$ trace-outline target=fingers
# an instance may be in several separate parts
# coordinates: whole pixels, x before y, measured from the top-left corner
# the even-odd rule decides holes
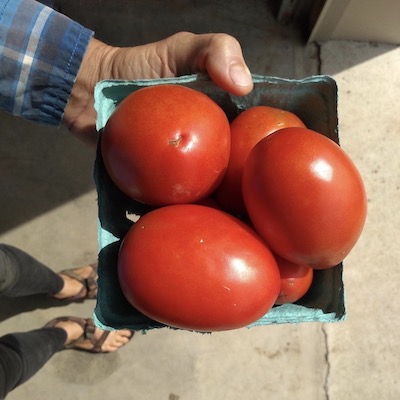
[[[215,83],[223,89],[236,95],[246,95],[252,90],[253,86],[252,78],[249,70],[245,62],[240,44],[235,38],[227,34],[218,33],[214,34],[195,34],[187,32],[180,32],[160,41],[152,44],[147,47],[147,65],[152,65],[152,71],[158,71],[159,77],[176,76],[197,73],[207,73]]]
[[[214,34],[210,35],[200,35],[199,39],[207,41],[209,46],[205,47],[204,66],[205,70],[214,82],[223,89],[236,95],[244,95],[249,93],[253,89],[253,84],[251,74],[244,60],[240,44],[235,38],[225,34]]]
[[[160,43],[159,50],[159,54],[166,54],[160,50],[163,45],[167,44],[169,61],[167,64],[171,66],[172,74],[179,75],[183,73],[207,73],[214,82],[223,89],[236,95],[243,95],[247,94],[252,90],[253,86],[252,78],[249,70],[245,62],[240,44],[235,38],[227,34],[194,34],[187,32],[180,32]]]

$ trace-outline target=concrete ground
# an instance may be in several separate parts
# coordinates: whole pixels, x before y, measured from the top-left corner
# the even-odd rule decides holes
[[[107,355],[94,355],[71,351],[58,352],[30,381],[8,395],[9,400],[57,398],[61,400],[84,399],[194,400],[293,399],[337,400],[398,399],[400,392],[400,308],[397,294],[400,275],[398,238],[400,222],[398,202],[400,190],[398,149],[400,145],[398,101],[400,94],[400,49],[392,45],[343,41],[305,46],[299,30],[278,25],[262,0],[245,2],[188,2],[92,1],[82,2],[60,1],[61,10],[96,30],[99,38],[115,44],[136,44],[158,39],[182,29],[198,32],[225,31],[239,38],[252,73],[298,78],[318,73],[333,75],[339,86],[339,125],[341,145],[355,161],[365,181],[369,203],[368,219],[362,237],[344,264],[347,310],[347,321],[333,324],[315,323],[261,327],[206,335],[163,329],[136,336],[122,351]],[[82,145],[64,130],[38,126],[2,113],[0,119],[0,241],[21,247],[57,271],[95,260],[97,252],[96,194],[92,178],[94,153]],[[65,306],[41,299],[20,299],[12,302],[4,301],[0,307],[0,334],[37,328],[58,315],[91,316],[94,301]]]

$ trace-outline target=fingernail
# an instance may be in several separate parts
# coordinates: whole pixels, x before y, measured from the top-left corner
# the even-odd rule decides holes
[[[242,66],[244,65],[234,63],[236,64],[231,65],[229,70],[229,74],[233,82],[238,86],[248,86],[252,84],[252,80],[250,72],[247,67]]]

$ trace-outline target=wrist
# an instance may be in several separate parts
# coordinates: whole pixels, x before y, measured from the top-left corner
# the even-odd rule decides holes
[[[75,126],[78,119],[82,114],[86,113],[93,108],[93,94],[96,83],[111,76],[111,69],[112,63],[108,61],[112,58],[114,53],[117,49],[107,45],[93,37],[89,43],[71,91],[70,96],[64,114],[62,123],[70,130],[74,131]]]

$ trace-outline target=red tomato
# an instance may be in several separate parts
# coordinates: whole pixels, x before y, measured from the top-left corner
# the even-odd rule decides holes
[[[255,232],[239,220],[225,212],[201,205],[187,204],[161,207],[141,217],[124,238],[120,250],[118,261],[118,273],[122,291],[132,306],[154,320],[178,328],[200,331],[216,331],[233,329],[246,326],[264,316],[273,305],[279,293],[280,281],[279,271],[274,257]]]
[[[275,256],[279,268],[281,279],[281,286],[279,294],[275,304],[280,305],[288,303],[294,303],[303,297],[307,292],[311,286],[313,277],[313,269],[306,265],[300,265],[292,263],[278,256]]]
[[[118,187],[129,196],[141,202],[156,206],[161,205],[193,202],[210,194],[220,184],[228,163],[230,150],[230,132],[228,120],[223,110],[205,94],[180,85],[158,85],[144,88],[132,93],[120,103],[106,124],[102,138],[102,154],[105,166],[111,178]]]
[[[333,266],[341,262],[354,246],[360,235],[366,219],[367,202],[363,182],[357,168],[345,152],[334,142],[321,134],[305,128],[285,128],[270,135],[259,142],[252,150],[245,165],[243,180],[243,190],[246,207],[255,229],[270,247],[273,252],[288,260],[298,264],[307,264],[314,268],[322,269]]]
[[[277,108],[266,106],[254,106],[240,113],[231,123],[231,150],[228,167],[223,180],[216,192],[217,198],[223,209],[231,213],[242,214],[246,212],[242,194],[242,179],[243,169],[247,158],[254,145],[262,139],[276,130],[288,127],[305,127],[302,121],[294,114],[288,111]]]
[[[201,205],[209,207],[214,208],[221,210],[221,206],[220,205],[214,197],[210,196],[193,203],[196,204]]]

